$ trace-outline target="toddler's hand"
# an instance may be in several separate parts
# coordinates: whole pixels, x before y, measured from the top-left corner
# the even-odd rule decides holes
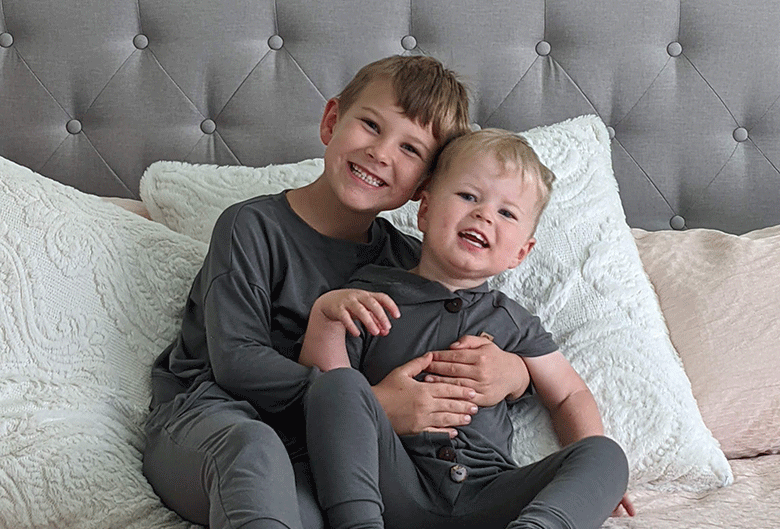
[[[627,515],[633,517],[636,513],[635,507],[630,499],[627,494],[622,497],[621,501],[618,505],[614,510],[611,516],[617,517],[622,515],[621,508],[625,511]]]
[[[394,301],[386,293],[364,291],[359,289],[338,289],[326,293],[319,297],[312,310],[318,310],[329,320],[333,322],[340,322],[348,332],[354,336],[359,336],[360,332],[354,320],[359,320],[369,333],[375,336],[388,334],[391,326],[388,314],[394,318],[400,317],[400,312]]]

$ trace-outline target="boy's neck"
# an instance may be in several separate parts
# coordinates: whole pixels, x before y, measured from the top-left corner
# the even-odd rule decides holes
[[[370,228],[375,218],[374,214],[358,213],[352,212],[343,206],[333,194],[329,187],[321,184],[323,179],[319,179],[306,186],[288,191],[286,197],[290,206],[298,216],[318,233],[332,238],[360,242],[368,242],[370,234]]]
[[[428,280],[438,282],[452,292],[474,288],[479,286],[489,279],[488,277],[465,278],[455,277],[449,274],[439,266],[425,258],[424,252],[417,266],[409,271]]]

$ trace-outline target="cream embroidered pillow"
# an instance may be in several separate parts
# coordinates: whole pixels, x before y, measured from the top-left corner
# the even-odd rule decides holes
[[[164,507],[142,474],[143,424],[148,411],[151,362],[176,335],[186,294],[206,252],[206,245],[111,204],[45,178],[0,157],[0,440],[0,524],[4,527],[62,527],[185,528],[190,526]]]

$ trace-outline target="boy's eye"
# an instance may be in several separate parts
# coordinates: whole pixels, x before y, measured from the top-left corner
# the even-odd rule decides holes
[[[375,131],[378,131],[379,129],[378,125],[373,121],[369,119],[362,119],[365,125]]]
[[[509,219],[515,220],[516,216],[510,211],[505,209],[501,209],[500,211],[499,209],[499,214]]]
[[[420,156],[419,155],[419,151],[413,146],[409,144],[404,144],[403,146],[402,144],[402,149],[406,150],[412,154]]]
[[[476,201],[476,197],[473,194],[465,192],[460,192],[456,194],[461,198],[467,201],[471,202]]]

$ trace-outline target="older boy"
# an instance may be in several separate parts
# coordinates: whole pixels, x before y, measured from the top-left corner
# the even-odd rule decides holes
[[[424,236],[419,265],[410,271],[370,265],[357,273],[346,289],[326,293],[314,303],[299,361],[326,370],[352,365],[365,375],[367,382],[354,370],[337,369],[324,374],[312,385],[307,401],[307,431],[312,468],[320,500],[332,529],[381,527],[472,528],[598,528],[621,501],[628,479],[627,459],[618,445],[604,436],[599,412],[591,393],[535,317],[500,292],[487,290],[486,279],[520,264],[534,245],[533,231],[549,196],[554,177],[523,139],[508,132],[490,129],[459,137],[444,149],[428,188],[422,194],[417,223]],[[564,450],[541,461],[519,469],[510,456],[512,428],[505,402],[481,409],[469,424],[459,427],[457,437],[427,433],[398,437],[367,388],[416,354],[403,344],[413,344],[418,356],[443,346],[462,335],[488,333],[501,348],[523,356],[538,396],[550,412]],[[352,318],[360,320],[367,331],[361,334]],[[392,326],[385,310],[398,319]]]
[[[321,293],[341,285],[360,267],[372,262],[409,269],[417,263],[419,242],[398,232],[387,222],[374,218],[379,211],[400,206],[414,194],[437,148],[450,137],[464,132],[468,124],[468,103],[463,85],[437,61],[424,57],[391,57],[364,67],[339,96],[327,102],[319,132],[326,147],[324,173],[311,185],[272,196],[258,197],[228,208],[217,221],[206,259],[190,291],[179,336],[157,360],[153,369],[153,403],[146,429],[148,441],[144,456],[144,473],[165,503],[186,519],[214,528],[302,527],[317,527],[323,522],[311,490],[303,433],[302,398],[320,371],[297,364],[294,345],[304,331],[311,305]],[[429,365],[416,360],[388,376],[373,389],[398,431],[447,430],[464,423],[473,409],[474,389],[450,384],[422,384],[411,378]],[[483,344],[482,349],[491,353],[493,370],[515,362],[512,355]],[[527,372],[517,368],[511,392],[527,386]],[[491,386],[490,376],[473,372],[474,382]]]

